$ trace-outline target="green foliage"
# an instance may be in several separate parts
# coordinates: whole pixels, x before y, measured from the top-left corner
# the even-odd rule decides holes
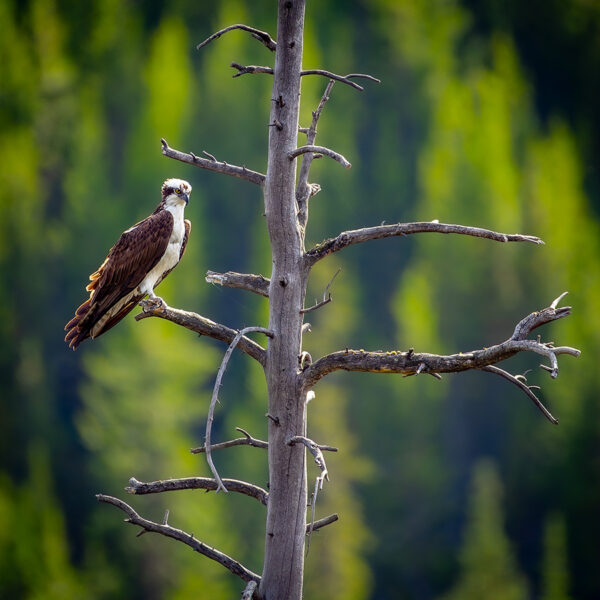
[[[566,525],[563,517],[556,513],[548,517],[545,523],[542,587],[543,587],[542,600],[569,600],[569,574],[567,562],[567,546]]]
[[[468,516],[463,543],[460,554],[461,573],[455,587],[444,598],[448,600],[458,599],[463,600],[486,598],[493,600],[524,600],[528,598],[527,584],[523,576],[518,570],[515,557],[509,541],[504,531],[501,492],[501,484],[495,466],[489,460],[481,460],[474,469]]]
[[[341,448],[327,457],[331,480],[318,497],[317,518],[338,511],[340,521],[313,535],[307,562],[307,598],[436,597],[455,582],[455,533],[463,519],[464,480],[478,456],[493,455],[506,479],[503,504],[494,468],[483,462],[476,471],[457,586],[450,597],[495,597],[526,597],[523,571],[546,600],[573,597],[589,600],[597,596],[599,473],[592,457],[600,440],[596,358],[600,350],[598,217],[593,205],[595,94],[590,74],[600,72],[593,29],[598,11],[581,2],[551,3],[527,33],[550,36],[543,53],[577,49],[582,61],[568,66],[570,86],[539,96],[545,68],[522,44],[522,27],[536,11],[511,2],[503,15],[495,4],[450,0],[379,0],[374,3],[308,3],[304,65],[341,72],[369,71],[383,80],[359,93],[337,83],[320,121],[318,142],[344,153],[354,165],[347,173],[329,160],[315,161],[311,176],[324,190],[312,200],[307,246],[350,228],[414,219],[446,221],[541,235],[546,247],[504,245],[441,235],[389,240],[348,249],[320,263],[312,274],[306,303],[318,298],[339,266],[331,304],[309,315],[313,330],[303,340],[313,358],[344,347],[456,352],[508,338],[516,321],[568,289],[574,315],[542,332],[543,338],[583,348],[580,360],[562,359],[560,377],[552,382],[537,370],[527,376],[562,422],[556,429],[544,422],[517,390],[474,373],[445,379],[339,374],[320,383],[309,409],[309,436]],[[190,0],[132,3],[115,0],[0,2],[0,310],[0,598],[231,598],[240,592],[239,582],[220,567],[169,540],[145,535],[138,539],[116,511],[93,500],[98,491],[121,495],[129,477],[152,479],[208,473],[203,456],[190,456],[189,447],[201,445],[208,401],[222,347],[165,322],[129,319],[73,355],[62,344],[62,327],[84,296],[85,282],[121,231],[154,209],[161,180],[174,175],[191,180],[194,190],[187,214],[194,224],[185,259],[159,290],[169,304],[196,311],[234,327],[267,322],[265,299],[204,284],[206,269],[260,272],[268,276],[271,262],[259,189],[162,158],[159,141],[164,136],[171,145],[264,171],[271,78],[259,75],[231,79],[228,63],[270,64],[273,55],[244,32],[232,32],[198,53],[193,46],[221,26],[244,21],[275,33],[273,3],[226,0],[215,6]],[[168,506],[171,523],[226,551],[257,572],[261,569],[264,507],[243,497],[184,492],[170,496],[130,498],[139,512],[159,521]],[[214,434],[218,441],[234,437],[236,425],[266,437],[264,377],[259,366],[235,355],[221,391]],[[214,454],[221,474],[250,480],[266,487],[266,455],[258,449],[240,448]],[[301,125],[307,126],[327,82],[313,76],[302,81]],[[539,538],[539,513],[559,512],[578,535],[567,547],[564,520],[550,519],[544,545]],[[536,367],[540,360],[520,356],[507,366],[515,372]],[[562,81],[567,71],[554,61],[548,71]],[[545,548],[542,574],[540,552],[529,552],[532,538]],[[503,511],[514,534],[510,545],[504,533]],[[309,459],[309,482],[317,474]]]
[[[86,594],[83,579],[71,565],[63,515],[52,488],[51,474],[44,445],[40,443],[31,445],[29,452],[29,469],[27,481],[18,488],[3,476],[0,488],[0,572],[2,576],[2,597],[23,598],[30,600],[46,599],[55,600],[73,600]]]

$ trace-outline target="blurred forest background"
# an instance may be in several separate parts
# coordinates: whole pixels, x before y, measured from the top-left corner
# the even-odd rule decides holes
[[[309,412],[309,436],[341,450],[328,458],[331,481],[319,497],[318,517],[338,511],[341,521],[314,535],[307,560],[306,599],[596,599],[600,597],[600,382],[597,375],[600,340],[600,170],[600,4],[594,0],[370,0],[308,2],[304,67],[370,73],[383,80],[359,92],[337,83],[319,125],[318,142],[340,151],[354,164],[347,172],[331,161],[316,161],[310,178],[324,189],[312,202],[307,246],[352,227],[431,219],[541,236],[547,245],[503,245],[479,239],[426,235],[356,246],[322,261],[313,273],[307,303],[318,297],[337,268],[333,303],[310,315],[313,331],[304,339],[313,358],[343,347],[453,352],[485,346],[508,338],[518,320],[568,289],[573,315],[541,331],[544,339],[581,348],[582,358],[562,357],[557,381],[538,368],[539,356],[518,356],[506,365],[516,373],[532,367],[528,383],[543,385],[541,396],[561,422],[553,427],[518,390],[499,378],[476,372],[436,379],[341,373],[318,384]],[[225,347],[155,318],[136,323],[131,316],[105,336],[72,353],[63,342],[63,326],[84,298],[87,279],[122,231],[155,209],[163,179],[183,176],[195,187],[187,213],[194,226],[185,259],[158,291],[171,306],[192,310],[236,328],[267,322],[265,299],[204,283],[206,269],[270,274],[270,257],[261,196],[257,187],[161,157],[159,139],[164,136],[171,146],[265,171],[271,78],[263,74],[233,79],[229,63],[272,64],[273,55],[245,33],[233,32],[198,53],[194,46],[221,27],[241,21],[276,34],[274,1],[0,0],[0,400],[0,599],[214,599],[238,597],[241,583],[218,565],[161,536],[136,536],[119,511],[94,500],[98,491],[123,497],[145,516],[159,521],[168,506],[171,523],[261,572],[265,508],[247,498],[187,491],[159,497],[127,497],[123,489],[131,475],[143,480],[209,474],[204,457],[188,453],[200,444],[216,369]],[[265,389],[260,367],[243,356],[235,356],[224,381],[214,439],[232,439],[238,425],[265,440]],[[240,477],[266,486],[266,455],[244,446],[214,455],[222,476]],[[306,126],[328,81],[304,77],[301,124]]]

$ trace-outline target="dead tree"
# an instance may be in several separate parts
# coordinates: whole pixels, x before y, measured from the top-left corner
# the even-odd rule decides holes
[[[557,423],[522,376],[509,373],[495,364],[520,352],[533,352],[545,357],[550,364],[541,366],[555,378],[558,373],[557,355],[580,355],[577,349],[528,338],[535,328],[568,315],[571,307],[558,307],[562,294],[551,305],[520,320],[509,339],[487,348],[447,356],[416,352],[412,349],[376,353],[346,348],[313,361],[302,349],[304,315],[332,299],[326,289],[322,301],[311,307],[304,307],[307,282],[312,267],[319,261],[352,245],[384,238],[426,233],[470,235],[500,242],[543,243],[537,236],[499,233],[481,228],[433,222],[400,223],[345,231],[306,251],[305,236],[310,198],[320,190],[318,184],[308,182],[312,160],[328,156],[347,168],[351,165],[339,152],[315,144],[317,125],[335,81],[361,91],[360,81],[375,79],[367,74],[338,75],[324,70],[302,70],[303,33],[305,0],[279,0],[277,41],[267,33],[245,25],[234,25],[218,32],[199,45],[198,49],[231,30],[244,30],[275,54],[274,67],[232,65],[239,74],[265,74],[273,76],[270,117],[267,174],[223,162],[206,152],[204,157],[175,150],[162,139],[162,152],[165,156],[216,172],[240,178],[263,189],[267,227],[272,250],[272,272],[270,278],[251,274],[207,272],[207,281],[252,292],[269,299],[269,326],[235,330],[196,314],[172,308],[146,309],[135,318],[159,317],[203,335],[230,343],[218,375],[208,420],[205,446],[192,451],[206,453],[214,478],[199,477],[143,483],[131,478],[127,491],[136,495],[188,489],[223,490],[245,494],[266,505],[265,557],[262,575],[257,575],[232,558],[167,523],[168,513],[160,524],[142,517],[122,500],[99,494],[98,500],[116,505],[127,515],[127,521],[142,528],[140,532],[156,532],[180,541],[221,564],[246,583],[242,597],[269,600],[298,600],[302,597],[303,567],[307,534],[338,519],[335,515],[307,523],[307,449],[321,470],[312,495],[312,503],[328,474],[322,450],[335,450],[306,438],[307,402],[317,381],[337,370],[397,373],[405,376],[428,375],[441,379],[441,374],[478,369],[501,375],[527,395],[551,422]],[[219,444],[211,445],[210,428],[216,395],[228,359],[235,346],[264,367],[268,396],[268,441],[257,440],[242,429],[243,437]],[[268,449],[269,491],[247,482],[220,478],[212,462],[210,451],[245,444]],[[308,128],[298,128],[301,77],[316,75],[330,79]],[[253,331],[267,335],[266,347],[247,336]],[[306,145],[298,145],[298,135],[306,135]]]

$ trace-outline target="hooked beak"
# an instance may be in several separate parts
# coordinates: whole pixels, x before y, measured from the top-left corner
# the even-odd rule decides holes
[[[184,192],[183,196],[182,196],[185,202],[186,205],[186,207],[189,201],[189,194],[185,193]]]

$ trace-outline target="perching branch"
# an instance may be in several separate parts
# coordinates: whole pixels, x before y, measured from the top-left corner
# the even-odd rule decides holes
[[[319,379],[336,370],[359,371],[382,373],[401,373],[405,375],[415,375],[421,373],[437,374],[446,372],[458,372],[473,369],[483,369],[502,361],[520,352],[533,352],[547,357],[551,366],[539,365],[549,371],[554,379],[558,374],[557,355],[566,354],[577,357],[581,352],[577,349],[565,346],[556,347],[551,343],[543,343],[539,340],[525,339],[532,330],[545,323],[557,320],[570,314],[570,307],[557,308],[555,300],[548,308],[532,313],[519,322],[511,338],[499,344],[478,350],[445,356],[425,353],[415,353],[412,349],[407,352],[396,351],[388,352],[368,352],[347,349],[325,356],[306,368],[303,374],[303,382],[305,389],[311,388]]]
[[[185,163],[197,166],[201,168],[239,178],[257,185],[262,186],[265,180],[265,175],[246,168],[245,166],[239,166],[217,161],[212,155],[208,155],[212,158],[201,158],[192,153],[187,154],[169,147],[165,139],[161,137],[162,151],[163,155]]]
[[[229,271],[225,273],[220,273],[209,270],[205,277],[206,282],[228,287],[247,290],[268,298],[269,293],[270,279],[261,275],[249,274],[245,274]]]
[[[329,239],[317,245],[307,252],[305,256],[310,265],[333,253],[352,245],[377,239],[423,233],[457,234],[485,238],[500,242],[529,242],[537,244],[545,243],[539,238],[527,235],[499,233],[482,228],[451,224],[443,224],[436,221],[428,222],[401,223],[390,225],[384,225],[342,232],[337,237]]]
[[[157,308],[150,309],[136,315],[135,318],[137,321],[151,317],[157,317],[173,322],[199,334],[229,343],[237,336],[237,331],[219,323],[213,321],[198,314],[173,308],[164,305]],[[264,367],[266,362],[266,352],[263,347],[251,339],[243,336],[238,343],[239,348],[245,353],[255,359]]]
[[[260,582],[260,576],[254,573],[248,569],[239,562],[222,552],[205,544],[190,534],[166,524],[159,524],[141,517],[133,508],[118,498],[100,494],[95,497],[101,502],[112,504],[124,512],[127,516],[126,522],[142,527],[144,531],[157,533],[177,540],[187,545],[197,552],[217,562],[239,577],[246,582],[251,581]]]
[[[321,69],[312,69],[308,70],[302,70],[300,76],[315,75],[319,75],[348,85],[360,91],[365,90],[362,86],[352,81],[353,78],[361,78],[380,83],[380,80],[368,74],[353,73],[343,76]],[[230,66],[238,71],[233,77],[238,77],[245,74],[274,74],[273,68],[265,66],[253,65],[242,65],[236,62],[232,62]]]
[[[193,477],[172,479],[149,482],[141,482],[132,477],[129,481],[129,486],[125,488],[128,493],[142,495],[192,489],[203,489],[209,491],[217,490],[218,486],[216,479],[201,477]],[[250,497],[254,498],[266,506],[268,501],[268,492],[262,488],[253,484],[239,480],[226,478],[222,481],[226,484],[229,491],[240,493]]]
[[[303,155],[302,162],[299,173],[296,191],[296,200],[298,207],[298,219],[301,226],[304,229],[308,220],[308,200],[314,194],[312,189],[308,182],[309,173],[314,157],[314,153],[308,153]],[[310,127],[305,131],[307,138],[307,145],[314,145],[317,133],[317,125],[321,114],[328,100],[335,81],[330,79],[317,108],[312,114],[312,121]]]
[[[211,447],[211,433],[215,407],[218,400],[218,393],[225,370],[231,355],[236,346],[247,333],[256,332],[260,332],[272,338],[272,332],[262,327],[254,326],[243,328],[238,332],[230,344],[225,354],[217,375],[214,386],[208,413],[205,436],[205,451],[208,464],[217,482],[217,493],[221,490],[228,491],[220,477],[212,460]]]
[[[220,30],[199,44],[195,47],[199,50],[214,40],[219,38],[224,34],[235,29],[239,29],[250,33],[252,37],[258,40],[270,50],[275,51],[276,47],[276,43],[267,32],[262,31],[244,24],[236,24]]]
[[[294,150],[288,154],[288,158],[291,160],[305,153],[312,153],[316,159],[320,155],[324,155],[335,160],[341,164],[347,169],[351,168],[351,163],[342,155],[326,147],[313,145],[305,145]]]

